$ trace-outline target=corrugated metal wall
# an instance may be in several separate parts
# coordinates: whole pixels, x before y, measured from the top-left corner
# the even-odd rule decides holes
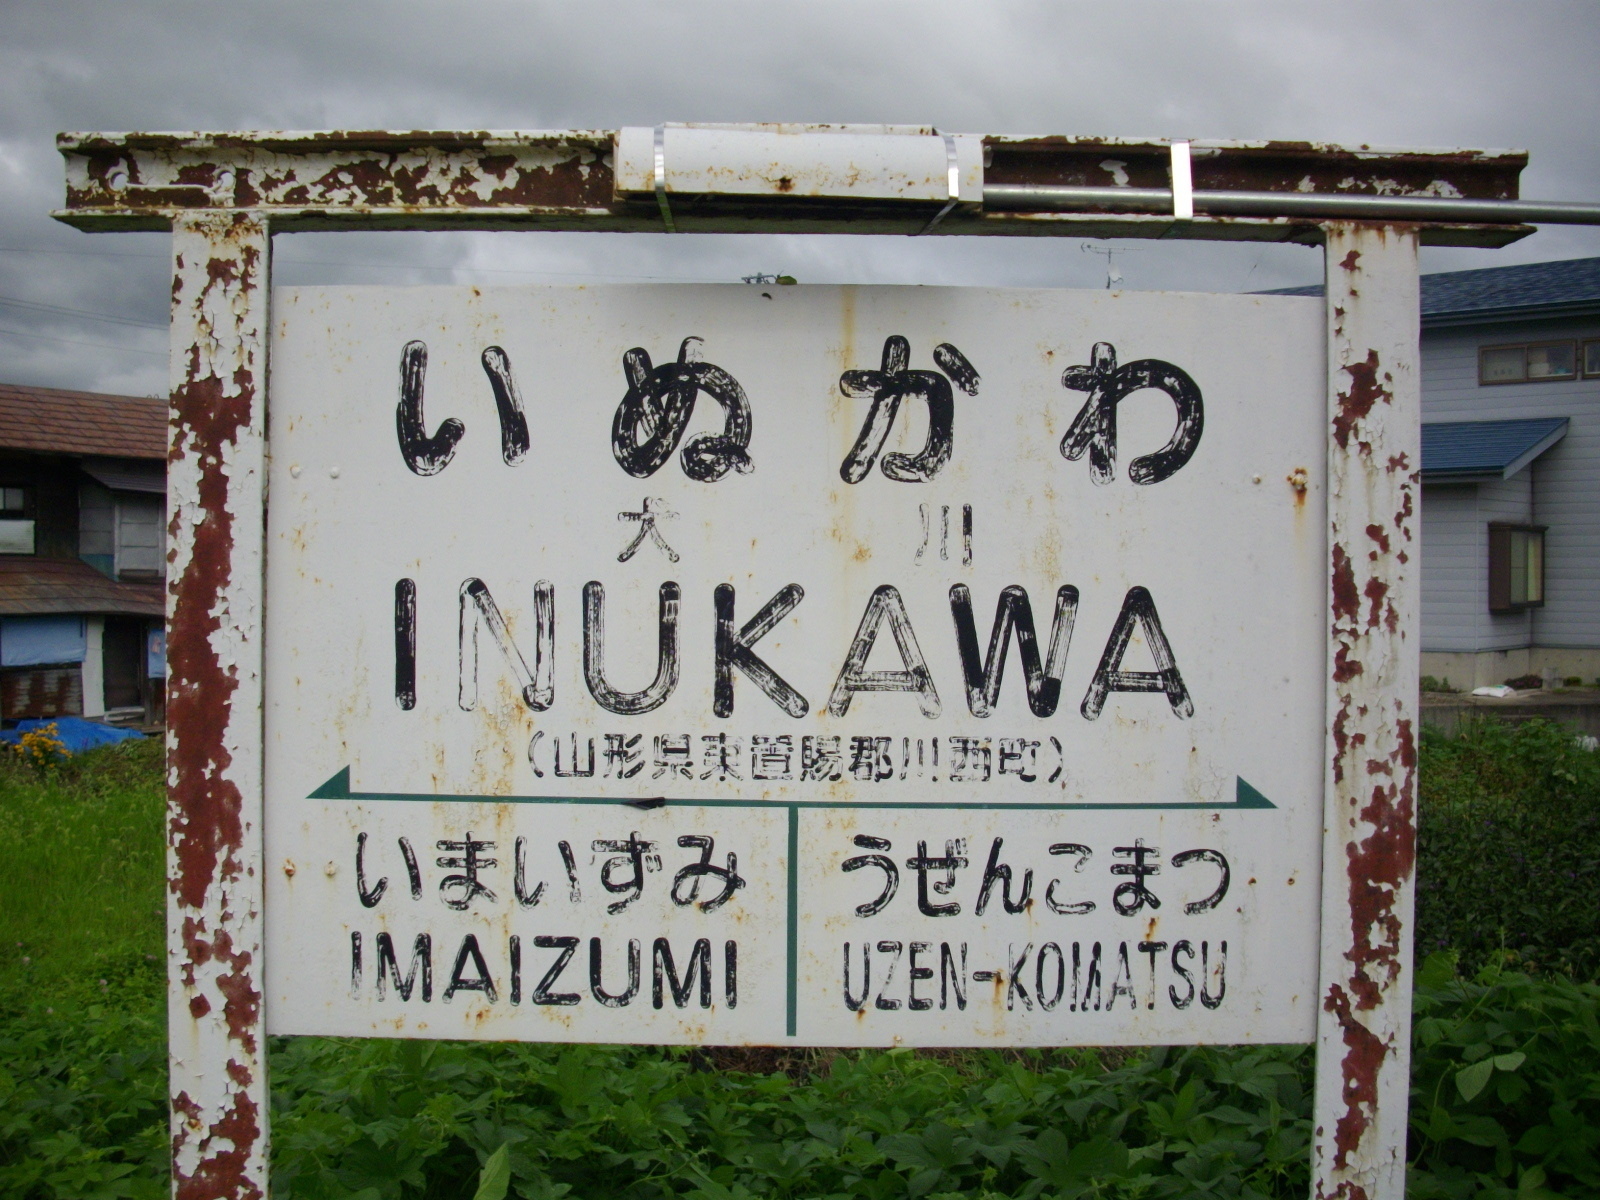
[[[83,710],[81,670],[78,665],[0,670],[0,716],[8,719],[33,717],[42,718],[81,714]]]

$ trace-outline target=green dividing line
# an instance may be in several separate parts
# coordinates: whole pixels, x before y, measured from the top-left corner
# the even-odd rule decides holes
[[[788,813],[787,902],[787,964],[786,1031],[789,1037],[796,1037],[797,1021],[798,911],[798,878],[799,810],[797,805],[790,805]]]
[[[1077,803],[1005,802],[876,801],[704,799],[655,797],[651,798],[446,794],[407,792],[368,792],[351,790],[349,767],[344,767],[308,795],[306,799],[356,801],[384,801],[446,803],[555,804],[627,806],[643,809],[662,807],[719,807],[753,809],[818,809],[998,811],[1166,811],[1194,810],[1217,811],[1274,809],[1278,806],[1237,775],[1234,802],[1081,802]]]

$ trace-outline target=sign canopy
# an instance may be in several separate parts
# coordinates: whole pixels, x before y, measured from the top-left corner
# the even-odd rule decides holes
[[[1322,319],[1316,299],[939,288],[725,287],[281,289],[274,295],[266,633],[267,1011],[272,1032],[577,1040],[841,1045],[1092,1044],[1310,1040],[1315,1027],[1323,735]]]

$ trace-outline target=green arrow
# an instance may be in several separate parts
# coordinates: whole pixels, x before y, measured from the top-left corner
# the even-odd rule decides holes
[[[1236,796],[1235,807],[1242,809],[1273,809],[1277,807],[1259,791],[1240,777],[1236,776]]]
[[[684,798],[680,799],[601,797],[498,795],[471,795],[399,792],[352,791],[349,766],[341,769],[306,797],[313,800],[473,803],[610,805],[624,804],[642,808],[666,806],[792,809],[937,809],[1003,811],[1135,811],[1273,809],[1277,806],[1241,777],[1237,777],[1234,803],[1172,802],[1118,803],[1114,802],[1038,803],[887,801],[842,802],[823,800],[800,801]]]
[[[345,766],[308,795],[307,799],[330,799],[347,800],[352,798],[350,787],[350,768]]]

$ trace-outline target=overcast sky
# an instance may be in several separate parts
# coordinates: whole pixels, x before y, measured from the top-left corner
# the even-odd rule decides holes
[[[1160,2],[829,2],[511,3],[95,3],[7,0],[0,7],[0,381],[152,395],[166,391],[167,236],[156,234],[82,234],[48,217],[63,195],[57,131],[392,128],[601,129],[675,121],[819,121],[929,124],[960,132],[1334,141],[1401,147],[1517,147],[1532,153],[1521,194],[1532,199],[1600,200],[1600,9],[1594,1],[1498,3]],[[1298,247],[990,238],[986,239],[529,234],[356,234],[279,236],[276,282],[516,284],[684,280],[732,282],[755,271],[792,273],[803,282],[955,283],[1039,287],[1104,287],[1108,258],[1125,287],[1244,291],[1318,281],[1318,252]],[[1425,250],[1425,271],[1600,255],[1600,229],[1551,227],[1505,250]]]

